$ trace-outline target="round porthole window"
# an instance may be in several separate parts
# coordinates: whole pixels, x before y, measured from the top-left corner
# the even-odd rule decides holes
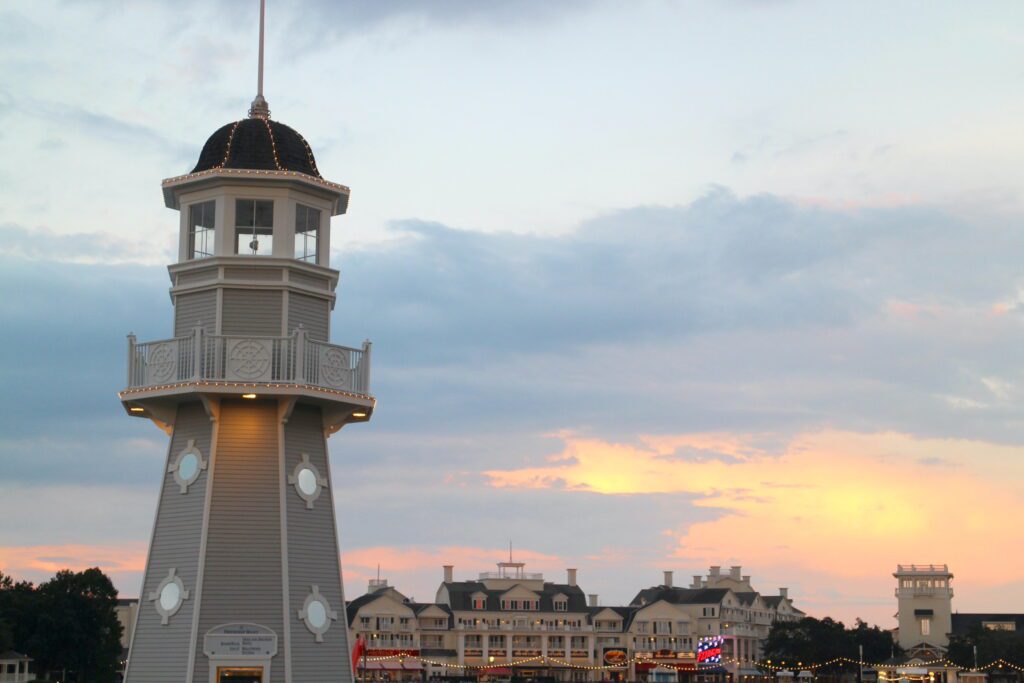
[[[179,463],[178,471],[182,479],[188,481],[194,480],[198,472],[198,459],[195,453],[189,452],[184,454]]]
[[[160,592],[159,601],[162,608],[166,611],[170,611],[177,607],[181,601],[181,590],[176,583],[167,583]]]
[[[338,613],[332,610],[326,598],[320,593],[317,585],[312,585],[303,605],[297,614],[298,618],[304,622],[308,630],[314,634],[316,642],[323,642],[323,636],[331,626],[331,622],[338,619]]]
[[[311,461],[308,454],[302,453],[300,461],[296,464],[288,478],[289,484],[293,485],[298,496],[304,500],[308,509],[312,508],[315,500],[321,495],[322,491],[327,485],[327,481]]]
[[[186,448],[182,450],[168,467],[168,471],[172,473],[176,483],[179,485],[181,493],[187,493],[188,489],[198,478],[202,470],[206,469],[207,465],[201,453],[195,445],[194,440],[190,439],[187,444]]]
[[[318,486],[317,475],[309,468],[303,468],[299,470],[297,477],[297,484],[300,492],[310,497],[316,493]]]
[[[149,593],[148,600],[153,602],[156,610],[161,615],[161,623],[165,625],[169,623],[170,618],[180,609],[184,601],[189,598],[190,591],[185,589],[182,579],[176,575],[176,568],[171,568],[166,576],[160,583],[155,590]]]
[[[327,609],[323,603],[318,600],[312,600],[308,605],[306,609],[307,619],[314,628],[321,629],[326,625],[328,620],[327,615]]]

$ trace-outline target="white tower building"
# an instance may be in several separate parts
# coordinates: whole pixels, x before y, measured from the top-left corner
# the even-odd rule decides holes
[[[897,579],[896,595],[898,602],[899,645],[910,653],[943,650],[949,645],[949,635],[952,631],[952,601],[953,593],[951,582],[953,576],[947,565],[923,564],[899,565],[893,576]]]
[[[370,345],[349,348],[328,343],[338,272],[330,267],[330,218],[345,213],[349,188],[322,179],[309,146],[299,133],[271,118],[261,87],[248,117],[219,128],[207,141],[192,172],[162,181],[165,204],[180,212],[179,260],[169,267],[175,326],[171,338],[143,343],[129,337],[128,386],[119,396],[130,415],[151,419],[169,435],[170,441],[126,675],[128,683],[303,683],[352,681],[339,554],[326,438],[346,424],[369,420],[375,404],[369,392]]]

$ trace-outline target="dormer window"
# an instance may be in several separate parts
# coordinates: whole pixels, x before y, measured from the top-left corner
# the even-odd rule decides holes
[[[475,610],[484,610],[486,607],[486,599],[482,597],[474,597],[472,600],[472,608]]]
[[[316,264],[318,255],[318,238],[320,219],[320,210],[297,203],[296,208],[295,239],[295,259]]]
[[[266,256],[273,255],[273,201],[265,200],[248,200],[238,199],[236,203],[236,217],[235,221],[236,235],[235,250],[237,254]]]
[[[215,202],[211,200],[191,205],[189,209],[189,244],[188,249],[189,259],[200,259],[214,256],[214,216]]]
[[[553,601],[554,611],[563,612],[567,611],[568,601],[563,598],[559,599],[556,599]]]

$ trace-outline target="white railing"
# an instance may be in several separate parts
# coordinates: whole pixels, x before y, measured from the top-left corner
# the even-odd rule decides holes
[[[288,337],[212,335],[197,327],[190,335],[163,340],[139,343],[133,334],[128,336],[128,388],[141,388],[197,381],[226,381],[246,383],[263,383],[280,382],[311,385],[369,395],[370,341],[365,341],[361,349],[340,346],[308,338],[306,331],[300,328]]]

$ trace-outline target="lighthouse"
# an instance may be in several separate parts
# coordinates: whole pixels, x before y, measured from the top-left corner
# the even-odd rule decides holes
[[[206,141],[191,172],[162,181],[164,203],[179,214],[178,259],[168,267],[174,326],[168,338],[151,342],[128,338],[127,386],[119,395],[128,415],[150,420],[169,435],[168,446],[126,675],[128,683],[307,683],[352,681],[334,501],[344,483],[331,475],[326,439],[346,425],[370,420],[375,403],[370,391],[370,343],[351,348],[331,343],[330,313],[335,303],[339,272],[330,266],[331,218],[346,213],[350,189],[322,177],[309,144],[297,131],[273,119],[262,91],[263,23],[261,7],[259,88],[248,115],[218,128]]]

